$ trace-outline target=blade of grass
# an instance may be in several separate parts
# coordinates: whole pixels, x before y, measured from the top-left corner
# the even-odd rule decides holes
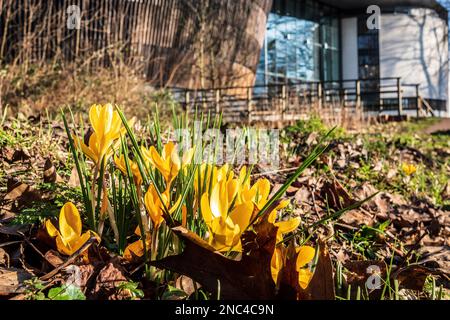
[[[72,154],[76,167],[82,193],[83,199],[84,204],[87,212],[88,212],[88,224],[92,230],[96,230],[96,224],[95,213],[92,207],[90,197],[89,198],[90,189],[87,185],[87,176],[81,165],[80,160],[78,156],[78,152],[72,137],[68,124],[66,117],[62,109],[61,110],[61,114],[63,121],[66,133],[68,137],[69,144],[69,148]]]
[[[292,183],[296,181],[299,176],[303,173],[305,169],[309,167],[328,147],[329,145],[323,146],[324,141],[331,135],[336,128],[335,127],[329,131],[319,142],[312,152],[305,160],[302,164],[294,173],[288,180],[267,202],[255,218],[254,217],[247,228],[255,223],[255,221],[265,213],[270,206],[282,196]]]

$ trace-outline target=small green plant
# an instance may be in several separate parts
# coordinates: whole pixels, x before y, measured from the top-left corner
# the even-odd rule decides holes
[[[48,293],[47,298],[47,300],[86,300],[86,298],[81,289],[72,284],[67,285],[63,285],[58,287],[51,288]]]
[[[379,242],[380,237],[382,237],[390,223],[390,221],[388,220],[382,223],[379,223],[372,227],[366,225],[362,226],[359,230],[353,232],[347,233],[337,233],[341,238],[350,243],[352,247],[356,249],[360,254],[369,259],[376,259],[376,249],[380,247]]]
[[[44,293],[49,287],[42,281],[37,278],[33,278],[24,282],[27,287],[25,294],[28,300],[85,300],[86,298],[81,289],[76,286],[72,284],[64,284],[60,286],[49,289],[47,294]]]
[[[44,293],[45,285],[42,281],[35,277],[29,280],[24,281],[24,283],[27,287],[24,293],[29,300],[45,300],[46,298],[45,294]]]
[[[117,288],[119,294],[123,292],[127,292],[130,296],[129,300],[134,300],[144,298],[144,292],[140,289],[138,288],[139,284],[140,283],[129,281],[127,282],[123,282],[118,285]]]

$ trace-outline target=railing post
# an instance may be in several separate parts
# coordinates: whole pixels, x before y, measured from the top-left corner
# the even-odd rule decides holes
[[[248,87],[247,90],[247,103],[248,121],[248,125],[250,125],[252,120],[251,118],[252,108],[252,87]]]
[[[361,107],[361,84],[360,80],[356,80],[355,82],[355,86],[356,102],[356,108],[359,110]]]
[[[220,113],[220,103],[221,95],[221,91],[220,89],[216,89],[215,91],[216,109],[215,107],[216,111],[216,115]]]
[[[317,86],[318,103],[318,107],[320,111],[321,110],[323,105],[322,96],[322,82],[319,82]]]
[[[401,82],[401,78],[397,78],[397,83],[398,101],[398,116],[401,117],[403,109],[402,102],[402,91]]]
[[[347,104],[347,89],[343,88],[345,89],[341,89],[341,101],[344,109],[346,108]]]
[[[190,94],[189,90],[186,90],[185,93],[185,101],[186,111],[189,111],[190,103]]]
[[[419,86],[421,85],[417,84],[416,85],[416,102],[417,114],[417,118],[419,118],[420,117],[421,105],[420,93]]]
[[[282,87],[282,97],[281,112],[280,117],[281,121],[284,121],[284,114],[286,110],[287,102],[287,87],[288,86],[284,85]]]

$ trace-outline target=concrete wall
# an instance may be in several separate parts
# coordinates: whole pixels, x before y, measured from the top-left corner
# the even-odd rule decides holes
[[[359,74],[358,69],[358,41],[357,39],[358,35],[357,20],[356,16],[351,18],[345,18],[341,20],[341,30],[342,52],[342,79],[347,80],[358,79]]]
[[[448,40],[447,36],[448,30],[447,24],[433,10],[421,8],[410,9],[410,14],[383,14],[381,18],[380,39],[380,77],[402,77],[402,83],[419,83],[422,96],[429,99],[438,99],[447,100],[449,92],[448,79]],[[405,92],[405,96],[410,93]]]

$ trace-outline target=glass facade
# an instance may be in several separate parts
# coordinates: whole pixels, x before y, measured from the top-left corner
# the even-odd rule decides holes
[[[312,0],[275,0],[272,10],[268,18],[265,42],[257,72],[257,85],[280,83],[293,83],[301,81],[340,80],[340,36],[339,14],[335,9]]]
[[[367,29],[367,19],[364,15],[360,17],[358,17],[358,57],[359,79],[361,79],[361,87],[362,99],[366,107],[375,106],[379,106],[380,96],[379,92],[380,90],[380,66],[379,43],[379,33],[378,29]]]

